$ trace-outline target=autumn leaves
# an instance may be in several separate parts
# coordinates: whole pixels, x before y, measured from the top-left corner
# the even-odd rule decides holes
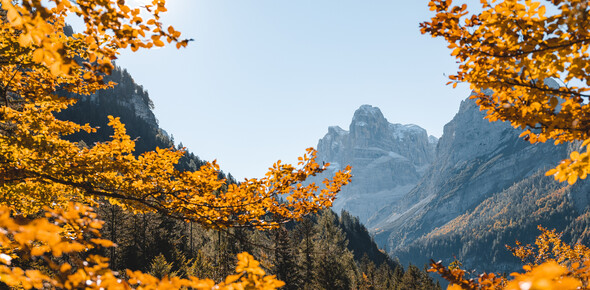
[[[117,58],[118,50],[129,47],[134,51],[140,48],[150,48],[154,46],[164,46],[164,42],[175,43],[177,48],[186,46],[189,40],[179,38],[182,34],[171,26],[165,27],[160,20],[161,14],[167,10],[163,0],[154,0],[149,4],[136,8],[131,8],[122,1],[102,0],[104,1],[84,0],[73,1],[67,0],[54,0],[47,3],[41,1],[25,0],[16,2],[8,0],[1,0],[2,9],[6,11],[5,23],[14,31],[18,31],[18,41],[21,47],[30,47],[34,52],[33,61],[50,69],[54,76],[71,74],[71,70],[81,66],[74,59],[75,55],[68,54],[69,47],[63,42],[68,40],[60,31],[64,24],[65,18],[69,16],[75,16],[84,20],[85,30],[72,38],[84,45],[84,52],[81,56],[87,61],[82,64],[87,68],[95,72],[109,73],[113,67],[111,61]],[[86,74],[87,79],[98,75]]]
[[[589,90],[590,56],[588,52],[590,37],[587,1],[576,0],[566,1],[551,1],[552,11],[558,11],[548,16],[546,7],[538,2],[509,0],[501,1],[481,1],[481,12],[469,14],[466,5],[453,6],[451,1],[430,1],[429,7],[437,13],[429,22],[421,23],[421,31],[436,37],[442,37],[449,43],[449,47],[459,63],[459,69],[455,75],[450,76],[451,83],[465,82],[470,84],[481,110],[486,111],[489,121],[508,121],[515,127],[525,131],[520,135],[532,143],[554,139],[556,144],[564,142],[581,141],[581,152],[575,152],[558,166],[547,173],[560,181],[568,181],[571,185],[579,178],[584,179],[588,175],[590,166],[589,144],[590,140],[590,117]],[[550,79],[561,80],[561,86],[557,88],[548,85],[544,80]],[[486,89],[492,90],[494,94],[483,94]]]
[[[480,1],[480,13],[469,13],[466,5],[453,5],[451,0],[434,0],[429,3],[430,9],[436,13],[431,20],[420,24],[422,33],[444,38],[459,64],[458,72],[448,78],[453,85],[463,82],[469,83],[475,94],[472,96],[490,121],[509,121],[513,127],[522,129],[521,137],[532,143],[543,142],[553,139],[556,144],[567,142],[577,142],[581,152],[575,151],[555,168],[546,172],[561,182],[566,181],[570,184],[587,177],[590,171],[590,80],[590,55],[588,51],[590,40],[589,4],[586,0],[546,1],[555,12],[548,16],[546,7],[538,2],[527,0]],[[492,274],[482,274],[477,281],[464,279],[465,270],[444,268],[440,263],[432,263],[432,271],[437,272],[452,283],[449,289],[498,289],[587,289],[590,260],[587,248],[577,244],[574,249],[560,241],[555,233],[542,229],[543,234],[536,240],[539,254],[553,251],[552,255],[545,255],[533,265],[526,265],[524,274],[514,274],[511,282]],[[526,247],[519,247],[513,250],[517,257],[531,256],[536,252]],[[550,85],[548,79],[559,80],[562,85],[558,87]]]
[[[76,100],[62,97],[60,93],[90,94],[116,84],[102,82],[102,75],[111,71],[119,49],[130,47],[134,50],[175,43],[177,48],[186,46],[189,41],[180,39],[180,33],[172,27],[164,28],[159,15],[166,11],[165,0],[155,0],[150,4],[133,9],[125,5],[125,1],[93,0],[15,1],[1,0],[1,7],[5,16],[0,23],[0,164],[0,203],[3,216],[0,234],[0,247],[4,256],[11,255],[16,263],[0,258],[0,280],[7,285],[40,288],[44,287],[73,288],[82,287],[97,288],[104,287],[152,289],[190,287],[209,290],[216,282],[196,278],[161,280],[139,272],[127,272],[128,281],[108,269],[108,259],[87,253],[92,248],[114,246],[108,241],[100,239],[101,223],[88,205],[99,206],[104,200],[136,213],[157,212],[215,229],[234,227],[274,228],[287,221],[300,219],[304,216],[330,206],[340,188],[350,181],[350,168],[341,171],[321,189],[313,183],[303,184],[308,177],[322,172],[327,167],[316,164],[314,150],[309,148],[297,167],[277,162],[265,177],[228,185],[218,178],[219,167],[214,163],[208,163],[195,172],[181,172],[174,167],[184,152],[173,148],[150,151],[138,156],[134,154],[135,142],[126,133],[125,128],[118,118],[110,117],[109,124],[114,131],[111,141],[97,143],[89,147],[62,138],[79,131],[94,132],[93,127],[56,119],[54,114],[72,105]],[[217,288],[250,287],[273,289],[284,284],[271,276],[267,276],[249,254],[238,255],[237,275],[228,277]],[[65,18],[69,15],[76,15],[85,21],[85,31],[71,36],[64,34]],[[47,217],[31,219],[44,211]],[[31,260],[40,261],[39,265],[28,264]],[[48,269],[48,273],[39,271],[38,267]]]

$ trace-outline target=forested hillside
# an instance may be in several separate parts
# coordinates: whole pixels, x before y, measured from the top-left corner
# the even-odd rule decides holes
[[[158,277],[171,276],[185,277],[189,275],[219,280],[234,272],[235,258],[236,254],[246,251],[252,254],[268,272],[286,283],[285,289],[435,289],[439,288],[421,267],[411,266],[404,270],[399,264],[377,249],[366,229],[355,219],[344,211],[340,217],[328,210],[305,219],[301,222],[288,224],[276,230],[261,232],[249,229],[234,229],[223,231],[206,230],[194,223],[187,223],[158,215],[134,215],[126,213],[116,206],[102,206],[98,215],[105,220],[104,237],[117,242],[118,247],[105,252],[105,256],[110,257],[115,269],[129,269],[146,271]]]
[[[66,95],[78,100],[75,105],[57,114],[58,118],[83,124],[87,123],[99,129],[94,133],[79,132],[65,137],[70,141],[82,141],[89,146],[96,142],[108,140],[113,133],[113,129],[107,125],[109,115],[119,117],[126,128],[129,135],[136,140],[134,154],[138,155],[156,148],[168,148],[176,146],[181,149],[181,144],[175,145],[174,138],[159,126],[157,119],[153,112],[153,103],[147,91],[140,85],[135,83],[131,75],[124,68],[116,67],[110,75],[105,76],[105,82],[112,82],[118,84],[111,88],[97,91],[90,95],[78,95],[70,93]],[[181,159],[177,167],[182,170],[196,170],[205,163],[189,150]],[[230,174],[229,178],[233,180]]]
[[[421,256],[424,263],[431,258],[442,259],[448,263],[458,258],[466,268],[508,273],[519,271],[522,266],[522,262],[507,249],[506,245],[515,246],[517,241],[527,244],[533,244],[537,235],[541,234],[537,226],[554,229],[565,234],[561,238],[568,243],[578,242],[584,244],[590,243],[588,229],[588,216],[586,194],[590,189],[587,183],[565,187],[544,176],[543,172],[538,172],[532,176],[489,198],[473,209],[466,212],[446,224],[419,238],[408,247],[396,252],[403,261],[415,260]]]

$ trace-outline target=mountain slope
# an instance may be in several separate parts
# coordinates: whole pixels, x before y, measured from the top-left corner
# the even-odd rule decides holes
[[[144,152],[153,150],[157,147],[168,148],[175,146],[173,137],[168,135],[165,130],[161,129],[153,112],[153,104],[147,91],[133,80],[132,76],[124,69],[116,67],[110,75],[105,76],[105,81],[111,81],[117,84],[111,89],[97,91],[93,95],[83,96],[70,94],[66,96],[78,99],[77,103],[71,107],[57,114],[58,118],[82,124],[86,123],[98,128],[97,132],[89,134],[85,132],[81,132],[64,137],[69,140],[76,141],[82,141],[89,145],[110,139],[113,131],[107,124],[109,115],[120,118],[131,138],[136,140],[135,154],[140,154]],[[181,158],[177,167],[181,170],[197,170],[205,163],[194,154],[189,151]]]
[[[423,263],[430,258],[452,261],[456,256],[466,267],[489,271],[511,272],[522,269],[520,262],[506,249],[505,245],[514,245],[517,239],[525,244],[534,242],[534,238],[540,233],[537,228],[538,225],[564,232],[567,241],[574,241],[588,242],[587,222],[584,217],[589,213],[585,210],[581,210],[575,205],[588,204],[587,202],[577,202],[581,197],[586,198],[590,186],[586,183],[573,186],[565,186],[545,177],[543,172],[538,172],[503,191],[492,195],[472,210],[465,212],[444,225],[415,240],[408,246],[395,252],[402,261],[416,261],[416,257],[421,257]]]
[[[505,248],[504,244],[512,244],[518,239],[529,243],[538,232],[535,227],[540,224],[560,230],[567,230],[569,237],[581,238],[586,235],[585,220],[589,186],[584,181],[573,187],[557,183],[550,177],[544,176],[544,172],[555,165],[566,156],[571,149],[564,145],[556,146],[551,143],[531,144],[519,138],[519,132],[505,123],[488,123],[473,101],[468,99],[461,104],[459,111],[452,121],[445,126],[443,135],[438,143],[435,161],[417,185],[401,199],[384,208],[375,216],[380,222],[371,224],[377,243],[384,247],[403,262],[424,263],[431,258],[451,261],[456,257],[468,267],[489,271],[517,270],[520,266]]]

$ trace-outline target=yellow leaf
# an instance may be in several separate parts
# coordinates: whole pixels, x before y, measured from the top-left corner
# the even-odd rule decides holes
[[[19,40],[18,38],[19,43],[22,47],[26,47],[30,45],[32,42],[32,38],[30,34],[31,33],[23,33],[19,36]]]
[[[572,174],[568,176],[567,182],[571,185],[573,185],[577,180],[578,176],[574,174]]]
[[[44,59],[44,50],[40,48],[37,48],[33,53],[33,61],[39,63],[41,63]]]
[[[70,270],[72,268],[70,264],[66,263],[65,263],[61,265],[60,268],[60,272],[66,272]]]
[[[538,11],[538,15],[542,18],[543,18],[546,12],[546,7],[543,5],[539,7]]]

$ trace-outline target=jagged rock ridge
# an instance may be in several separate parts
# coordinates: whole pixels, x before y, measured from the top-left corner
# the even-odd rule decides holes
[[[352,165],[353,182],[344,188],[334,203],[334,209],[338,211],[344,209],[359,217],[362,222],[366,222],[383,205],[401,198],[406,193],[415,186],[433,159],[437,140],[434,136],[428,136],[425,130],[415,125],[390,124],[382,113],[379,108],[368,105],[363,105],[355,112],[348,131],[337,126],[329,127],[328,132],[318,143],[318,160],[331,163],[331,170],[337,170],[347,165]]]
[[[563,155],[555,151],[564,150],[551,144],[532,145],[518,138],[518,132],[505,123],[491,123],[484,119],[485,114],[479,111],[473,100],[462,101],[459,111],[452,121],[445,125],[443,134],[438,143],[435,161],[418,185],[399,201],[383,209],[378,215],[382,217],[380,222],[372,222],[371,226],[377,233],[377,237],[388,236],[388,248],[394,250],[437,227],[441,226],[481,202],[491,194],[505,189],[516,181],[558,162]]]
[[[518,137],[520,132],[505,123],[491,123],[484,119],[485,113],[480,112],[474,101],[468,99],[462,102],[458,113],[444,128],[443,136],[439,140],[434,161],[417,185],[401,198],[384,207],[367,222],[378,243],[403,262],[424,263],[430,259],[452,261],[455,257],[461,260],[466,267],[489,271],[517,270],[521,267],[505,248],[503,244],[513,244],[516,239],[528,242],[537,234],[536,225],[541,224],[569,231],[570,236],[588,241],[588,183],[581,182],[574,187],[554,182],[552,177],[544,177],[544,172],[566,157],[571,148],[565,145],[556,146],[552,143],[531,144]]]

